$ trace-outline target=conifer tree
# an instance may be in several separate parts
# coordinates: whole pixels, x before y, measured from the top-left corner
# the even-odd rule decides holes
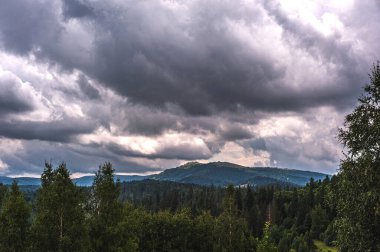
[[[25,251],[27,247],[28,236],[30,224],[29,225],[30,210],[29,206],[26,202],[23,194],[19,189],[16,180],[14,180],[10,190],[7,194],[3,205],[1,209],[0,216],[0,251],[18,252]]]
[[[1,207],[5,196],[7,191],[7,187],[1,183],[0,184],[0,207]]]
[[[32,229],[34,235],[32,250],[35,251],[88,251],[88,234],[85,221],[84,203],[82,195],[70,178],[70,174],[65,163],[61,163],[57,169],[53,170],[51,164],[46,163],[45,169],[41,177],[42,183],[42,187],[38,192],[36,206],[36,214]]]
[[[263,233],[264,233],[262,239],[258,242],[257,251],[258,252],[275,252],[277,251],[277,247],[275,245],[270,239],[270,223],[266,221],[265,225]]]
[[[254,250],[255,246],[254,240],[249,231],[246,221],[238,216],[238,211],[235,200],[235,189],[231,184],[227,189],[226,195],[224,201],[224,207],[223,212],[217,219],[217,225],[215,234],[216,236],[216,241],[217,245],[215,249],[218,251],[247,251]]]
[[[91,243],[94,251],[116,251],[121,241],[117,238],[121,235],[117,225],[121,222],[123,209],[121,203],[118,199],[120,194],[120,183],[118,180],[115,184],[114,177],[114,170],[111,163],[107,162],[98,168],[100,169],[96,172],[92,188],[92,203],[91,201],[92,218],[90,226],[90,233]]]

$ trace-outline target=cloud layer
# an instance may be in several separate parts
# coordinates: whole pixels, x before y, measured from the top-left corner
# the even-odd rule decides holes
[[[143,1],[43,0],[39,1],[19,0],[4,0],[0,12],[0,148],[9,150],[0,153],[0,173],[7,174],[38,173],[45,159],[57,162],[65,159],[74,172],[93,172],[100,163],[110,159],[120,172],[143,172],[172,167],[189,160],[226,160],[250,166],[269,165],[334,173],[338,166],[341,147],[335,139],[337,128],[342,125],[343,116],[352,109],[363,85],[367,82],[367,73],[380,50],[379,5],[376,1],[337,1],[327,4],[323,1],[180,1]]]

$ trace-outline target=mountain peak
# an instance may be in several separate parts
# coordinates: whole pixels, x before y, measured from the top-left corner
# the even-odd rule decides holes
[[[268,167],[247,167],[232,163],[219,161],[219,162],[202,163],[196,162],[190,162],[176,168],[168,169],[159,174],[153,176],[152,179],[175,181],[177,182],[195,184],[225,186],[231,184],[235,185],[250,184],[256,186],[274,184],[300,186],[305,185],[310,179],[312,177],[316,180],[325,178],[326,174],[297,170],[284,169]]]
[[[192,168],[196,166],[210,166],[221,167],[238,168],[249,168],[247,167],[236,164],[228,162],[218,161],[206,163],[201,163],[196,161],[192,161],[184,164],[176,168],[185,169],[187,169]]]
[[[209,165],[213,165],[218,167],[222,167],[237,168],[249,168],[247,167],[236,164],[228,162],[218,161],[216,162],[211,162],[207,164]]]
[[[198,165],[199,165],[203,164],[195,161],[191,161],[193,162],[189,162],[182,165],[176,168],[184,169],[188,169],[192,167]]]

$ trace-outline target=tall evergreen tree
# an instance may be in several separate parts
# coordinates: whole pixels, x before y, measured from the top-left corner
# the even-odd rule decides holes
[[[270,223],[266,221],[265,225],[262,238],[258,243],[257,248],[257,252],[276,252],[277,250],[277,248],[273,242],[270,238]]]
[[[256,245],[249,231],[246,221],[238,216],[238,211],[235,200],[235,189],[231,184],[227,189],[226,195],[224,201],[224,208],[223,212],[217,219],[217,223],[215,232],[217,245],[215,246],[214,250],[219,251],[254,251]]]
[[[380,251],[380,67],[379,62],[373,67],[370,77],[370,83],[364,87],[364,92],[360,98],[357,106],[353,112],[345,117],[344,129],[340,129],[339,136],[341,141],[347,149],[346,158],[341,163],[339,175],[339,190],[337,199],[338,203],[338,239],[339,245],[342,251]]]
[[[0,251],[19,252],[25,251],[27,249],[27,245],[29,228],[30,224],[29,225],[30,210],[29,206],[26,202],[23,195],[18,186],[16,180],[14,180],[10,192],[6,196],[5,201],[1,209],[0,216]]]
[[[250,185],[247,186],[246,194],[244,200],[244,206],[246,210],[247,211],[248,211],[253,207],[254,201],[253,193],[251,189]]]
[[[234,194],[235,200],[235,202],[238,213],[240,215],[243,209],[243,202],[242,195],[242,191],[240,187],[240,185],[235,191],[235,196]]]
[[[5,196],[7,191],[7,187],[1,183],[0,184],[0,207],[1,207]]]
[[[92,218],[90,226],[90,233],[91,243],[94,251],[116,251],[121,242],[119,238],[120,234],[120,230],[118,226],[122,219],[122,214],[123,208],[121,202],[119,201],[120,189],[120,182],[114,182],[114,170],[111,163],[108,162],[100,166],[95,176],[92,188],[92,203],[91,201]]]
[[[320,239],[321,234],[326,230],[329,223],[327,214],[325,210],[319,205],[318,204],[311,212],[311,218],[312,222],[310,230],[311,234],[311,236],[315,239]]]
[[[202,212],[194,221],[193,243],[193,247],[195,251],[204,252],[213,251],[214,239],[213,234],[214,236],[215,219],[207,212]]]
[[[42,186],[37,195],[36,210],[36,214],[32,229],[34,235],[32,250],[35,251],[88,251],[88,233],[86,228],[84,206],[83,198],[78,189],[70,178],[70,174],[65,163],[61,163],[57,169],[53,170],[51,164],[47,163],[44,171],[41,177],[42,182]]]

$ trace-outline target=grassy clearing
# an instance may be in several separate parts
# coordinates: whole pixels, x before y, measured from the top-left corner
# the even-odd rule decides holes
[[[320,252],[338,252],[338,249],[335,247],[331,247],[327,246],[324,242],[316,240],[314,240],[314,245],[317,247],[317,251]]]

